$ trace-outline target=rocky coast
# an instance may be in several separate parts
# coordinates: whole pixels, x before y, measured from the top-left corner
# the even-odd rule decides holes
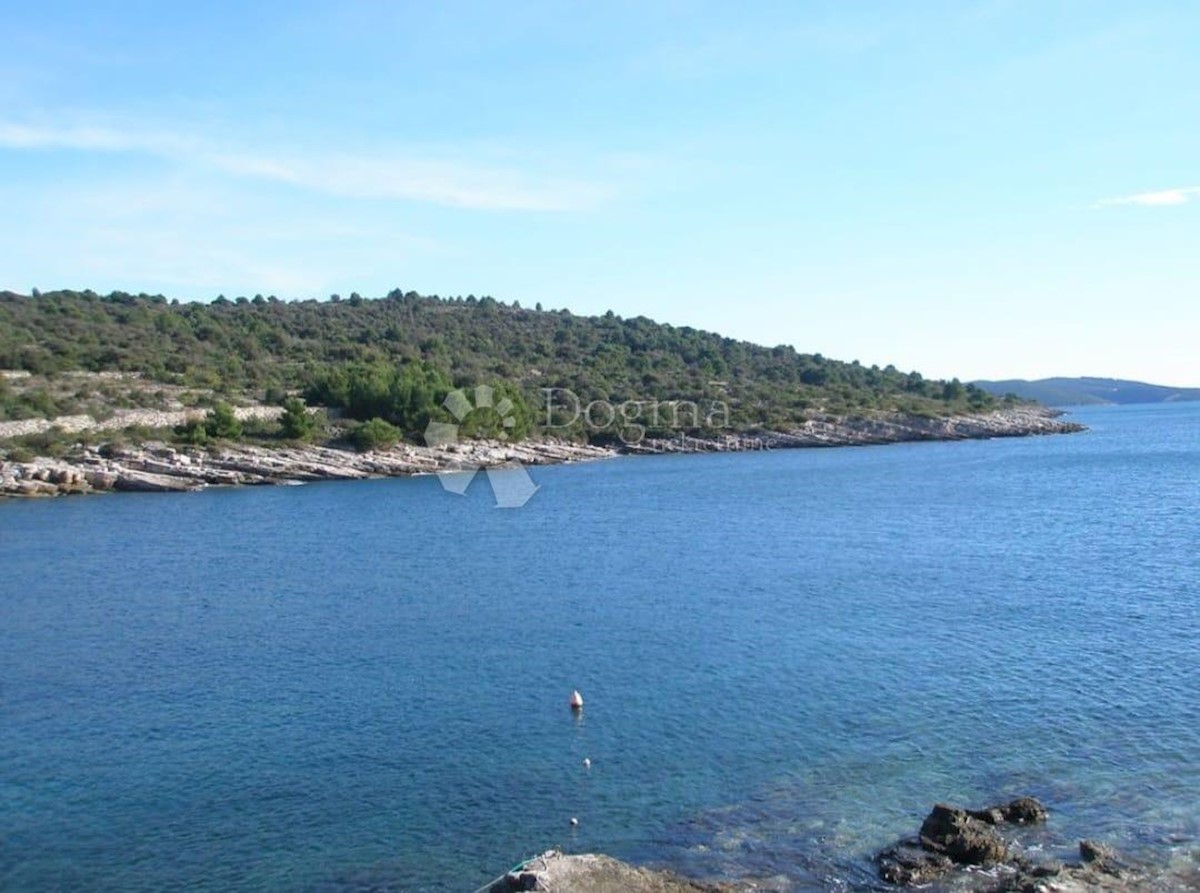
[[[932,418],[889,414],[853,418],[817,416],[791,431],[765,431],[705,437],[681,435],[667,439],[626,439],[605,447],[555,439],[532,440],[516,443],[480,440],[433,446],[402,444],[390,449],[360,453],[331,446],[300,445],[260,446],[233,444],[204,447],[181,447],[153,441],[134,446],[78,446],[60,457],[0,462],[0,496],[33,497],[120,491],[162,492],[195,490],[210,486],[261,485],[400,476],[512,465],[543,465],[611,457],[620,454],[723,452],[993,438],[1068,433],[1083,430],[1083,426],[1060,419],[1059,414],[1042,408],[1021,407],[983,414]]]
[[[513,444],[490,441],[472,441],[439,447],[401,445],[389,450],[363,453],[323,446],[270,447],[231,445],[214,448],[176,447],[158,442],[123,448],[85,448],[64,458],[40,458],[27,462],[0,462],[0,496],[48,496],[116,491],[164,492],[199,490],[208,486],[271,485],[403,476],[514,465],[542,465],[609,457],[613,450],[565,442],[548,440]]]
[[[1024,797],[981,809],[965,809],[945,804],[935,804],[915,835],[879,852],[874,859],[881,885],[870,889],[921,890],[969,893],[1178,893],[1200,889],[1200,868],[1193,860],[1182,864],[1152,865],[1125,858],[1108,846],[1094,840],[1079,841],[1077,858],[1062,861],[1046,858],[1036,843],[1037,828],[1050,820],[1048,809],[1033,797]],[[782,893],[796,889],[786,877],[696,880],[665,871],[635,866],[598,854],[569,855],[551,850],[516,867],[486,886],[481,893],[516,893],[521,890],[566,893]],[[830,889],[849,890],[843,883],[833,881]]]
[[[932,417],[894,413],[879,413],[853,417],[814,415],[796,429],[732,434],[714,438],[699,438],[683,435],[667,439],[645,439],[624,445],[627,452],[691,452],[877,445],[907,442],[969,440],[1074,433],[1086,430],[1084,425],[1062,419],[1063,412],[1040,407],[1015,407],[991,412]]]

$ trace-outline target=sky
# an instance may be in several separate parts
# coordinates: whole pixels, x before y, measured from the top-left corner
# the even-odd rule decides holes
[[[411,290],[657,320],[938,377],[987,378],[1101,375],[1200,387],[1200,3],[1043,0],[961,0],[957,2],[421,2],[70,2],[0,2],[0,288],[149,292],[189,301],[260,294],[292,299]]]

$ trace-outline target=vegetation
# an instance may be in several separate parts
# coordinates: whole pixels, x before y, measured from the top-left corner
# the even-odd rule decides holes
[[[309,412],[303,401],[295,398],[290,398],[285,400],[283,404],[284,412],[280,419],[280,430],[281,436],[288,440],[303,441],[310,440],[316,432],[318,425],[316,417]]]
[[[924,379],[919,373],[837,361],[784,346],[763,347],[690,328],[656,323],[646,318],[588,317],[503,304],[489,297],[444,299],[395,290],[379,300],[281,302],[273,297],[219,299],[210,304],[170,302],[162,296],[57,291],[28,296],[0,291],[0,369],[25,370],[52,380],[72,371],[135,372],[173,393],[215,392],[221,400],[202,425],[184,426],[176,436],[193,442],[239,436],[228,402],[247,396],[282,404],[289,394],[301,394],[309,405],[326,405],[367,426],[378,420],[404,437],[417,438],[431,420],[460,423],[463,435],[524,437],[551,422],[557,434],[592,436],[605,424],[610,435],[644,404],[658,408],[635,419],[653,435],[677,427],[682,416],[691,430],[787,428],[814,412],[855,415],[884,410],[933,415],[989,409],[1000,401],[974,385]],[[51,417],[87,402],[76,397],[19,389],[0,377],[0,419]],[[298,400],[286,404],[278,435],[299,441],[315,435],[307,412]],[[446,395],[465,388],[464,412],[449,413],[443,405]],[[391,434],[375,424],[365,438]],[[606,410],[588,415],[587,408],[596,401]],[[491,386],[490,397],[474,388]]]
[[[208,412],[204,424],[208,436],[212,438],[221,439],[235,440],[242,436],[243,428],[236,416],[232,407],[227,403],[219,402]]]
[[[364,452],[389,448],[394,445],[400,440],[402,431],[381,418],[374,418],[355,428],[351,435],[351,441],[358,451]]]
[[[423,361],[415,360],[396,365],[383,361],[324,366],[315,371],[306,390],[306,398],[311,402],[341,408],[348,417],[360,420],[383,419],[409,436],[417,436],[440,411],[442,401],[453,388],[449,379],[443,372]]]

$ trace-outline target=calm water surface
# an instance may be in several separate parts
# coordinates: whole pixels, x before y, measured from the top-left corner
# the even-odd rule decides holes
[[[604,852],[702,874],[787,877],[797,890],[871,887],[870,852],[913,829],[936,799],[976,803],[1031,792],[1054,812],[1041,845],[1066,852],[1080,835],[1106,838],[1129,851],[1186,857],[1200,845],[1200,404],[1078,411],[1092,431],[1072,437],[716,456],[627,459],[532,471],[542,488],[523,510],[493,510],[485,479],[457,498],[431,478],[0,504],[0,887],[7,890],[472,890],[520,859],[552,846]],[[582,717],[572,718],[565,698],[577,686],[588,700]]]

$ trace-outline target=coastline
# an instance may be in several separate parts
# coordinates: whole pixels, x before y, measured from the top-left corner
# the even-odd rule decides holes
[[[596,446],[555,439],[531,440],[513,444],[488,440],[465,441],[437,447],[401,444],[388,450],[362,453],[325,446],[253,446],[233,444],[206,449],[149,442],[133,447],[81,447],[61,458],[38,457],[26,462],[0,461],[0,497],[38,497],[100,493],[112,491],[161,492],[193,491],[211,486],[270,485],[404,476],[509,465],[546,465],[641,454],[721,452],[873,445],[920,441],[942,441],[1073,433],[1084,430],[1084,425],[1060,420],[1061,412],[1042,408],[1020,407],[976,415],[959,415],[940,418],[886,414],[869,417],[814,417],[792,431],[766,431],[700,438],[683,435],[668,440],[650,439],[613,446]]]
[[[1080,861],[1069,865],[1050,863],[1022,871],[1008,866],[986,870],[984,866],[973,866],[939,883],[927,879],[908,883],[884,882],[873,890],[955,890],[964,893],[1184,893],[1195,889],[1200,876],[1193,865],[1173,864],[1148,865],[1127,863],[1109,850],[1097,858],[1097,843],[1082,841]],[[517,866],[481,888],[477,893],[516,893],[520,891],[552,891],[556,893],[728,893],[787,893],[794,888],[785,877],[698,880],[667,870],[633,865],[606,855],[594,853],[569,854],[552,849]],[[851,889],[838,884],[829,889]]]

